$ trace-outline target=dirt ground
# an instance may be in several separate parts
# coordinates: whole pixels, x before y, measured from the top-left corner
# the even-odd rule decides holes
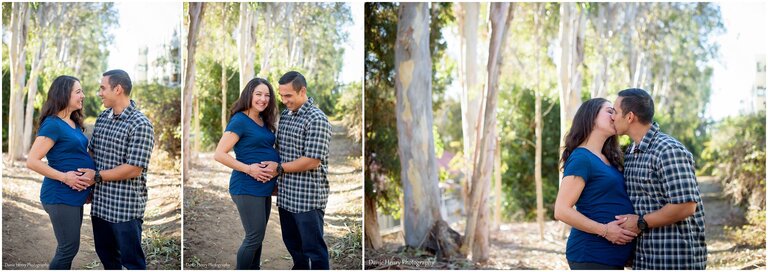
[[[25,168],[20,161],[12,165],[6,163],[3,170],[2,239],[3,269],[46,269],[55,252],[56,242],[50,221],[39,200],[40,189],[42,184],[42,176]],[[149,198],[146,209],[143,228],[143,241],[149,269],[180,269],[181,213],[181,203],[180,199],[181,187],[180,173],[171,171],[154,171],[151,164],[148,176],[148,190]],[[90,210],[90,204],[86,204],[81,232],[81,242],[80,249],[73,262],[72,269],[103,269],[94,249]]]
[[[385,247],[380,250],[366,249],[365,269],[515,269],[568,270],[568,265],[565,256],[565,250],[568,232],[564,224],[556,221],[545,222],[544,239],[540,238],[537,223],[506,223],[501,225],[499,230],[491,233],[490,261],[483,263],[475,263],[462,259],[445,262],[436,262],[434,256],[426,252],[405,248],[402,234],[398,232],[384,237]],[[705,210],[706,235],[708,251],[708,262],[707,269],[766,269],[766,255],[765,248],[747,248],[735,246],[734,242],[723,231],[723,226],[737,226],[745,223],[743,211],[731,205],[723,195],[721,186],[711,177],[699,177],[699,181]],[[452,225],[455,230],[463,232],[463,223]]]
[[[234,269],[236,265],[236,254],[244,236],[244,232],[235,206],[228,192],[228,186],[231,169],[214,161],[212,153],[201,153],[191,168],[190,179],[184,186],[184,269]],[[346,131],[340,123],[332,121],[333,131],[329,160],[329,180],[331,191],[325,217],[325,240],[329,248],[332,269],[362,269],[362,247],[360,241],[362,230],[362,200],[363,190],[361,156],[361,147],[346,136]],[[261,260],[263,269],[277,269],[286,270],[292,267],[293,262],[282,241],[278,213],[276,205],[276,197],[273,197],[273,204],[264,241]]]

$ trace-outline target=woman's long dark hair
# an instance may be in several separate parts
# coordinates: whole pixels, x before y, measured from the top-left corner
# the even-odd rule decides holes
[[[275,94],[272,85],[267,80],[260,78],[254,78],[248,82],[242,91],[240,96],[230,109],[230,119],[239,112],[248,110],[251,108],[252,102],[253,92],[257,86],[263,84],[267,86],[270,96],[268,104],[264,111],[260,112],[259,114],[264,122],[268,129],[274,132],[276,130],[277,108]]]
[[[50,116],[57,115],[60,111],[64,110],[68,107],[72,92],[75,82],[80,82],[79,79],[72,76],[62,75],[55,79],[48,90],[47,99],[42,108],[40,116],[40,124],[42,124],[45,119]],[[84,131],[83,125],[83,119],[82,108],[74,111],[70,114],[70,118],[80,129]]]
[[[574,118],[573,123],[565,139],[565,146],[561,158],[561,169],[562,171],[568,158],[579,145],[586,141],[592,132],[595,124],[595,120],[601,109],[603,104],[609,101],[603,98],[593,98],[582,104],[578,110]],[[623,172],[623,159],[618,141],[618,136],[615,135],[608,138],[604,144],[601,152],[608,160],[610,164],[616,167]]]

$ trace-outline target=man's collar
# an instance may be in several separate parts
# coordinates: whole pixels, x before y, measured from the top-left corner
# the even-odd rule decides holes
[[[313,107],[314,107],[314,99],[311,97],[309,97],[305,103],[295,112],[291,112],[289,109],[289,114],[291,115],[295,114],[300,115],[302,115],[308,111]]]
[[[634,149],[633,152],[637,151],[644,152],[648,148],[652,141],[654,137],[659,131],[659,127],[658,123],[654,122],[653,122],[651,127],[650,128],[646,133],[639,144],[635,144],[633,145]]]
[[[118,114],[114,114],[114,109],[110,108],[109,111],[109,118],[111,119],[124,120],[134,112],[136,107],[134,101],[130,99],[130,103],[129,106],[122,111],[122,113]]]

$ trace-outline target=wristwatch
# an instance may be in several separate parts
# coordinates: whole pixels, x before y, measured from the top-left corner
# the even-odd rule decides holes
[[[95,172],[94,179],[95,183],[100,183],[102,182],[102,178],[100,174],[100,171],[99,170],[95,170]]]
[[[277,174],[278,176],[283,174],[284,172],[284,170],[281,163],[278,163],[277,166]]]
[[[640,215],[639,215],[637,223],[638,229],[639,229],[641,233],[646,232],[648,228],[648,226],[645,220],[644,219],[644,215],[642,214]]]

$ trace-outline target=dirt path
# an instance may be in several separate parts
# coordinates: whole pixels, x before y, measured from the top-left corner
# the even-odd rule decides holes
[[[228,192],[230,169],[214,161],[211,153],[202,153],[197,161],[193,163],[190,179],[184,187],[184,269],[234,269],[236,265],[236,253],[242,241],[244,233],[236,208]],[[360,242],[362,215],[362,199],[363,189],[360,145],[353,142],[346,136],[344,127],[340,123],[332,121],[333,133],[330,150],[329,167],[329,179],[331,191],[325,217],[325,239],[331,254],[331,269],[361,269],[362,255]],[[263,245],[262,260],[262,269],[291,269],[293,262],[282,241],[275,196],[273,199],[273,205]]]
[[[434,263],[434,257],[417,252],[403,252],[403,236],[399,233],[385,237],[385,250],[366,252],[366,269],[382,268],[383,260],[398,260],[388,264],[399,263],[412,264],[405,266],[394,266],[395,268],[420,269],[412,265],[414,260],[426,260],[438,269],[528,269],[551,270],[568,270],[565,252],[567,238],[564,224],[556,221],[549,221],[545,223],[543,240],[539,236],[538,223],[508,223],[500,225],[500,230],[491,234],[490,261],[478,265],[467,261],[457,261],[453,263]],[[708,269],[766,269],[765,249],[753,249],[737,247],[723,231],[723,226],[737,226],[744,223],[743,211],[732,206],[724,196],[720,185],[713,177],[698,177],[705,210],[706,235],[708,251]],[[451,227],[461,232],[464,228],[461,222]],[[377,262],[369,262],[372,257]]]
[[[39,200],[39,195],[42,182],[42,176],[23,167],[21,162],[13,166],[6,164],[3,170],[2,250],[3,258],[2,269],[46,269],[55,252],[56,242],[50,221]],[[149,269],[178,269],[180,265],[181,208],[180,195],[180,175],[176,173],[150,172],[148,176],[148,187],[149,198],[145,215],[143,239]],[[90,205],[86,205],[81,230],[81,242],[80,249],[73,262],[72,269],[103,269],[94,249],[90,211]]]

